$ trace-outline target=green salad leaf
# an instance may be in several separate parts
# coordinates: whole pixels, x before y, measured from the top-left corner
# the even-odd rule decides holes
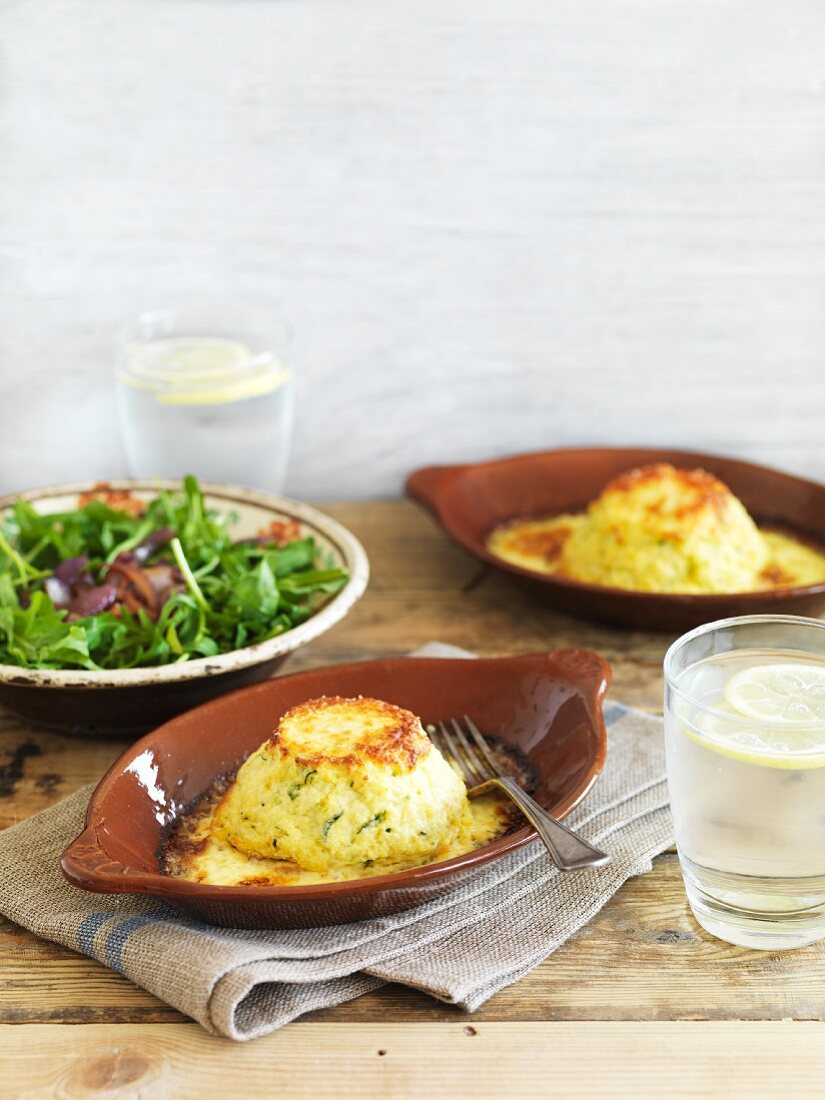
[[[270,639],[305,621],[348,581],[347,572],[324,559],[312,537],[301,537],[282,546],[261,539],[234,541],[229,531],[236,518],[207,508],[196,478],[187,475],[180,492],[161,492],[136,516],[99,499],[92,499],[75,510],[41,515],[27,501],[18,501],[0,524],[0,662],[30,668],[120,669],[161,665],[220,654]],[[158,564],[175,570],[176,581],[154,614],[142,606],[129,608],[123,602],[94,614],[81,616],[54,604],[45,588],[58,565],[78,557],[88,558],[83,577],[86,586],[103,585],[112,578],[108,569],[119,561],[132,561],[132,552],[148,543],[149,550],[140,563],[146,569]],[[152,548],[151,534],[163,531],[169,536]]]

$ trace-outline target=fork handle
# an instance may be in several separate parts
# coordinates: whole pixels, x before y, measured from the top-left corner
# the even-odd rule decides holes
[[[552,816],[518,785],[512,778],[502,777],[490,780],[482,786],[496,786],[505,791],[536,830],[556,866],[565,871],[584,869],[603,865],[609,861],[610,856],[592,845]]]

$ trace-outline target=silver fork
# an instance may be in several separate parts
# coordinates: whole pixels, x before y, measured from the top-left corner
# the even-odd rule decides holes
[[[466,714],[463,719],[466,729],[455,719],[449,719],[450,730],[445,721],[427,728],[433,742],[445,758],[457,765],[468,786],[468,797],[472,799],[496,787],[504,791],[518,807],[530,823],[534,826],[556,866],[565,871],[601,866],[610,860],[610,856],[592,845],[553,817],[529,795],[512,777],[505,775],[483,736],[470,718]]]

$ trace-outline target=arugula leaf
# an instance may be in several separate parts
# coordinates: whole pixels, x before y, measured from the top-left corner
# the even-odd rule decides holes
[[[0,525],[0,662],[26,667],[112,669],[152,666],[216,655],[273,638],[306,620],[347,581],[346,571],[332,567],[328,554],[321,554],[312,537],[300,538],[282,547],[254,541],[233,542],[229,527],[234,517],[208,510],[196,478],[187,476],[179,493],[160,492],[138,517],[121,511],[96,498],[75,511],[40,514],[26,501],[18,501]],[[168,597],[155,621],[143,610],[132,613],[122,604],[99,614],[68,622],[67,612],[55,609],[42,584],[61,561],[82,555],[89,559],[88,571],[96,583],[103,582],[108,565],[118,554],[134,549],[160,528],[170,528],[175,534],[169,545],[161,545],[149,556],[149,563],[165,562],[177,566],[187,588]]]
[[[52,668],[71,667],[91,668],[95,666],[90,657],[86,633],[78,626],[66,624],[66,611],[58,611],[43,591],[34,592],[28,607],[22,608],[15,598],[12,604],[6,585],[0,585],[0,661],[28,667]],[[7,582],[8,578],[0,578]]]
[[[276,614],[279,604],[279,591],[271,569],[266,559],[262,559],[257,566],[244,576],[233,586],[227,602],[228,609],[236,612],[242,620],[258,619],[269,620]]]

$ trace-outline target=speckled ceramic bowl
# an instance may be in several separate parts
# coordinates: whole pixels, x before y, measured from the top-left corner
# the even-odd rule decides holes
[[[203,484],[207,505],[220,511],[236,513],[238,520],[232,530],[235,537],[255,536],[274,519],[297,519],[323,550],[350,573],[348,583],[331,601],[304,623],[275,638],[222,655],[153,668],[106,671],[66,670],[34,670],[0,664],[0,704],[31,721],[81,734],[129,734],[142,732],[196,705],[238,687],[266,679],[292,652],[318,637],[345,616],[365,590],[369,575],[368,559],[359,541],[343,526],[311,506],[246,488]],[[69,510],[76,505],[78,495],[93,488],[92,483],[81,483],[24,492],[0,498],[0,515],[18,499],[28,500],[39,511]],[[127,489],[148,500],[160,489],[178,489],[179,482],[157,479],[111,480],[112,489]]]

